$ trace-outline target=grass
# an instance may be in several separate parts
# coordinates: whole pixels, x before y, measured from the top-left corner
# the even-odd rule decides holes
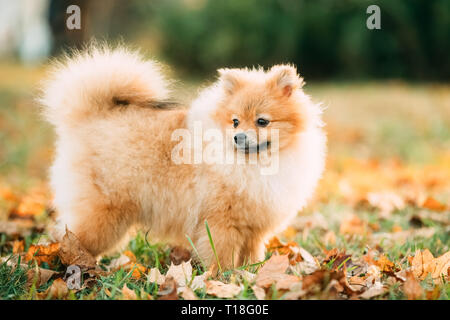
[[[293,224],[294,231],[278,235],[282,240],[295,242],[316,257],[324,257],[324,250],[338,248],[351,255],[353,260],[360,258],[370,249],[377,247],[402,270],[409,267],[408,257],[419,249],[429,249],[435,258],[450,250],[449,212],[435,213],[407,201],[412,191],[425,196],[431,196],[449,205],[450,192],[450,89],[448,85],[385,82],[379,83],[308,84],[305,90],[317,101],[323,101],[326,108],[324,116],[329,138],[329,151],[327,169],[314,200]],[[42,76],[42,68],[28,69],[18,66],[0,64],[0,68],[7,74],[0,81],[0,186],[12,189],[21,200],[34,188],[45,185],[48,167],[53,155],[53,134],[49,126],[41,121],[33,100],[37,83]],[[68,299],[121,299],[123,286],[134,291],[138,298],[158,298],[159,286],[144,277],[133,277],[133,270],[120,269],[99,277],[91,287],[69,294]],[[48,289],[54,280],[38,288],[27,286],[27,270],[0,263],[0,299],[33,299]],[[165,243],[155,243],[145,235],[140,233],[128,243],[127,249],[135,255],[138,264],[166,273],[170,265],[170,246]],[[394,192],[405,200],[405,206],[385,216],[381,215],[381,208],[367,205],[366,193],[386,191]],[[33,228],[31,233],[23,236],[25,252],[30,245],[47,240],[46,227],[53,215],[47,211],[37,217],[37,223],[45,226]],[[367,234],[346,234],[341,232],[342,221],[350,214],[358,216],[367,228]],[[0,257],[9,257],[12,253],[12,244],[15,239],[0,230]],[[390,285],[386,294],[374,299],[406,299],[400,283]],[[7,220],[13,205],[0,196],[0,226]],[[251,284],[242,278],[243,289],[236,299],[256,299]],[[439,299],[449,300],[450,284],[445,283],[439,287]],[[206,267],[203,262],[193,266],[193,276],[204,274]],[[119,255],[103,257],[99,265],[105,269]],[[236,269],[256,272],[262,263],[239,266]],[[237,274],[220,268],[221,279],[232,280]],[[195,291],[199,299],[215,299],[202,288]],[[214,237],[206,221],[205,225],[215,256]],[[420,282],[425,290],[433,289],[431,278]],[[433,233],[425,236],[414,233],[425,228],[431,228]],[[282,298],[282,294],[272,287],[271,296],[275,299]],[[196,253],[196,248],[188,236],[188,241]],[[335,238],[333,242],[328,238],[332,232]]]

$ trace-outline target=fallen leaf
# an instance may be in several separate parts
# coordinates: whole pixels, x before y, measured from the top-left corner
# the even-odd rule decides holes
[[[62,263],[67,266],[70,265],[77,265],[84,269],[88,269],[95,268],[96,264],[96,260],[82,245],[78,238],[70,231],[66,228],[66,233],[63,238],[60,244],[59,255]]]
[[[181,294],[181,297],[185,300],[198,300],[198,298],[192,289],[188,287],[185,287]]]
[[[357,216],[355,215],[351,215],[343,220],[341,223],[339,232],[342,234],[359,235],[365,235],[369,232],[367,226],[367,224]]]
[[[60,248],[60,243],[52,243],[48,245],[31,245],[28,250],[24,258],[26,262],[31,260],[36,261],[39,266],[43,263],[47,263],[51,267],[55,267],[55,260],[58,256]]]
[[[445,205],[441,203],[437,200],[432,197],[428,197],[422,204],[422,207],[431,210],[441,212],[445,210],[446,210],[446,205]]]
[[[434,290],[428,290],[424,293],[426,293],[426,299],[429,300],[435,300],[439,299],[439,298],[441,294],[441,290],[440,286],[436,286],[432,289]]]
[[[47,205],[48,199],[46,192],[42,190],[38,189],[33,189],[29,194],[22,198],[16,210],[12,211],[14,215],[24,218],[32,218],[41,214],[44,213]]]
[[[207,279],[212,275],[208,272],[206,272],[201,275],[195,276],[190,285],[190,288],[193,290],[201,289],[205,288]]]
[[[375,263],[380,269],[383,272],[392,274],[396,272],[397,271],[393,262],[392,262],[383,254],[381,254],[378,259],[378,260],[375,261]]]
[[[255,295],[255,297],[259,300],[265,300],[265,298],[266,294],[264,289],[256,285],[254,285],[251,287]]]
[[[412,271],[415,277],[421,280],[425,279],[428,274],[431,273],[433,279],[441,281],[443,276],[448,278],[448,270],[450,267],[450,251],[437,258],[434,258],[431,252],[427,249],[423,250],[424,251],[417,250],[414,257],[411,262],[412,267]]]
[[[302,261],[302,256],[301,258],[299,247],[297,243],[292,241],[287,243],[284,243],[280,241],[277,237],[272,237],[274,238],[270,239],[266,246],[267,251],[271,252],[275,252],[279,254],[280,255],[287,255],[289,259],[290,264],[294,265],[296,263]]]
[[[287,255],[272,255],[270,259],[262,266],[257,275],[255,280],[257,285],[260,287],[266,288],[270,286],[281,278],[284,277],[285,273],[289,266],[289,260]]]
[[[45,292],[36,294],[42,299],[46,299],[50,297],[50,298],[55,299],[62,299],[66,298],[69,292],[69,290],[67,287],[66,283],[60,278],[54,280],[52,284]]]
[[[127,250],[123,252],[123,255],[127,257],[128,257],[130,262],[135,262],[137,261],[136,257],[133,252],[132,252],[128,250]]]
[[[173,278],[173,277],[168,276],[170,277],[166,277],[165,281],[160,287],[158,293],[159,297],[158,300],[178,300],[177,286],[176,282]]]
[[[381,192],[374,192],[368,193],[367,198],[368,201],[371,206],[380,209],[380,216],[385,218],[389,217],[391,213],[395,210],[402,210],[405,206],[405,201],[398,195],[393,192],[387,191]]]
[[[125,300],[137,300],[137,296],[134,290],[129,289],[125,283],[121,291],[122,295],[122,298]]]
[[[206,293],[220,298],[232,298],[238,294],[240,293],[241,289],[240,287],[234,284],[226,284],[222,282],[213,280],[208,280],[210,281],[206,281]]]
[[[108,270],[115,270],[119,269],[124,266],[130,263],[131,262],[130,258],[126,255],[125,254],[121,254],[118,258],[113,259],[108,266]]]
[[[310,274],[314,272],[319,269],[320,269],[320,264],[309,252],[304,249],[300,247],[299,250],[302,260],[293,266],[290,266],[290,268],[293,272],[295,274]]]
[[[12,250],[13,254],[15,254],[20,253],[24,251],[24,241],[22,240],[16,240],[13,242],[13,246]]]
[[[165,281],[165,276],[161,274],[158,268],[151,268],[147,276],[148,281],[153,283],[157,283],[159,285],[163,284]]]
[[[300,282],[294,284],[293,285],[290,289],[290,291],[285,294],[284,294],[282,298],[286,300],[297,300],[303,297],[307,294],[307,291],[303,290],[303,284]]]
[[[58,272],[50,270],[37,267],[36,267],[29,269],[27,272],[27,287],[29,287],[33,284],[35,284],[36,288],[38,288],[48,282],[54,275],[58,274]]]
[[[345,252],[341,252],[336,248],[333,249],[327,252],[327,255],[323,262],[324,264],[328,264],[331,263],[331,271],[335,271],[344,267],[344,265],[348,267],[352,264],[351,255],[346,255]]]
[[[412,272],[406,272],[406,280],[403,284],[403,291],[405,294],[408,300],[415,300],[420,299],[423,295],[423,290],[419,282],[413,274]]]
[[[141,264],[137,263],[131,263],[124,266],[124,271],[125,269],[128,273],[129,272],[133,269],[131,277],[135,279],[138,279],[144,276],[147,272],[147,268]]]
[[[334,231],[330,230],[324,236],[324,243],[327,245],[335,245],[336,241],[336,235]]]
[[[192,276],[192,266],[190,260],[187,262],[182,262],[182,263],[178,265],[174,265],[173,262],[171,264],[166,274],[166,277],[173,277],[173,278],[176,282],[178,287],[184,287],[191,280]]]
[[[382,295],[387,292],[387,289],[383,286],[381,282],[377,281],[374,285],[367,290],[358,296],[363,299],[369,299],[377,296]]]

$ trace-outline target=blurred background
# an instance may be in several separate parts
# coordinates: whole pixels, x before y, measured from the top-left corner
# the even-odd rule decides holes
[[[445,200],[450,194],[447,183],[442,182],[449,176],[450,158],[450,1],[446,0],[370,0],[149,0],[106,0],[98,1],[76,0],[0,0],[0,184],[14,190],[27,190],[31,187],[45,183],[53,152],[53,134],[51,128],[41,120],[34,100],[40,80],[44,77],[49,59],[72,47],[81,47],[92,38],[123,43],[141,49],[146,56],[156,58],[169,66],[174,78],[179,79],[174,92],[180,100],[187,102],[196,95],[198,88],[214,80],[219,67],[270,66],[276,63],[286,62],[295,64],[307,83],[305,90],[315,101],[323,103],[329,138],[328,170],[323,183],[331,188],[323,188],[326,198],[355,167],[355,161],[363,164],[361,171],[374,173],[374,180],[367,179],[360,183],[376,188],[382,181],[379,169],[386,165],[393,170],[414,167],[408,174],[433,180],[428,184],[439,189],[437,196]],[[366,27],[367,7],[374,4],[381,8],[381,30],[370,30]],[[69,5],[78,5],[81,13],[81,29],[68,30],[66,23],[73,12],[67,13]],[[386,177],[393,176],[387,170]]]

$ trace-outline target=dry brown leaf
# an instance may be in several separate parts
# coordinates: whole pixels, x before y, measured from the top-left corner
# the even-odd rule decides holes
[[[387,289],[383,286],[381,282],[377,281],[374,285],[367,290],[363,292],[363,293],[359,295],[359,298],[365,299],[369,299],[383,294],[387,292]]]
[[[125,300],[137,300],[138,298],[134,290],[129,289],[125,283],[121,291],[122,295],[122,298]]]
[[[29,287],[34,283],[35,283],[36,288],[38,288],[42,285],[48,282],[54,275],[58,274],[58,272],[50,270],[37,267],[30,269],[27,272],[27,287]]]
[[[256,285],[254,285],[251,287],[254,293],[256,298],[259,300],[265,300],[266,294],[264,289]]]
[[[198,300],[198,298],[192,289],[188,287],[185,287],[182,292],[181,295],[181,297],[185,300]]]
[[[54,280],[52,284],[45,292],[37,294],[39,298],[44,299],[48,298],[49,297],[53,299],[62,299],[66,298],[69,293],[69,290],[66,284],[63,279],[59,278],[55,280]]]
[[[428,197],[422,204],[422,207],[431,210],[441,212],[445,210],[446,210],[446,205],[445,205],[441,203],[437,200],[432,197]]]
[[[67,266],[70,265],[77,265],[83,268],[88,269],[95,268],[96,264],[96,259],[83,247],[81,243],[75,235],[75,234],[70,231],[66,228],[66,233],[63,238],[60,244],[59,255],[62,263]]]
[[[275,282],[280,279],[280,275],[285,275],[285,271],[289,268],[289,260],[287,255],[272,255],[270,259],[262,266],[258,273],[256,277],[256,284],[260,287],[266,288],[270,286]]]
[[[434,258],[431,252],[427,249],[423,250],[424,251],[417,250],[414,257],[411,262],[412,267],[412,271],[415,277],[421,280],[425,279],[428,274],[431,273],[433,279],[441,281],[441,277],[443,276],[448,278],[448,270],[450,267],[450,251],[437,258]]]
[[[403,284],[403,291],[405,294],[408,300],[415,300],[420,299],[423,295],[423,290],[419,282],[413,274],[413,273],[409,271],[410,272],[406,272],[406,280]]]
[[[220,298],[232,298],[238,294],[240,293],[241,289],[240,287],[234,284],[226,284],[222,282],[213,280],[208,280],[210,281],[206,281],[206,293]]]
[[[294,275],[284,274],[285,275],[280,275],[279,279],[276,281],[276,285],[275,287],[277,291],[283,291],[290,290],[294,284],[298,283],[301,279],[300,277]]]
[[[307,294],[307,291],[303,290],[303,284],[300,282],[296,283],[290,288],[290,291],[283,295],[283,299],[288,300],[297,300],[301,298]]]
[[[177,286],[176,281],[172,278],[174,277],[166,277],[165,282],[160,286],[158,294],[160,296],[157,300],[178,300]]]
[[[157,283],[159,285],[163,284],[165,281],[165,276],[161,274],[158,268],[151,268],[147,276],[149,282]]]
[[[178,287],[184,287],[191,280],[192,276],[192,266],[190,260],[187,262],[183,262],[178,265],[174,265],[172,262],[166,274],[166,277],[173,277],[173,278],[176,282]]]
[[[190,288],[194,290],[201,289],[205,288],[206,284],[206,280],[212,275],[208,272],[206,272],[201,275],[195,276],[190,285]]]

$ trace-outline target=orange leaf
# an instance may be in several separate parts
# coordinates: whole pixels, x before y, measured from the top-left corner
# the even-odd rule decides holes
[[[280,241],[277,237],[272,237],[266,245],[267,250],[270,252],[275,252],[279,254],[280,255],[287,255],[289,259],[290,263],[292,265],[303,260],[300,253],[300,249],[297,243],[292,241],[287,243],[284,243]]]
[[[438,201],[432,197],[428,197],[421,206],[427,209],[440,212],[446,210],[446,205],[443,204]]]
[[[351,215],[351,216],[343,220],[340,226],[340,233],[343,234],[351,234],[364,235],[368,233],[367,226],[359,217],[355,215]]]
[[[417,281],[412,272],[407,272],[406,275],[406,280],[404,284],[403,285],[403,290],[407,298],[407,299],[412,300],[420,299],[421,298],[423,294],[423,290],[419,282]]]
[[[134,267],[134,269],[131,276],[136,279],[138,279],[142,276],[147,272],[147,268],[144,266],[138,263],[131,263],[127,265],[126,265],[124,269],[128,271],[132,270]]]
[[[13,243],[13,254],[15,254],[20,253],[24,251],[24,241],[22,240],[15,240]]]
[[[31,245],[28,250],[25,256],[25,261],[35,260],[40,266],[44,262],[48,264],[49,266],[54,267],[55,258],[57,258],[60,247],[60,243],[52,243],[47,246],[43,245]]]

